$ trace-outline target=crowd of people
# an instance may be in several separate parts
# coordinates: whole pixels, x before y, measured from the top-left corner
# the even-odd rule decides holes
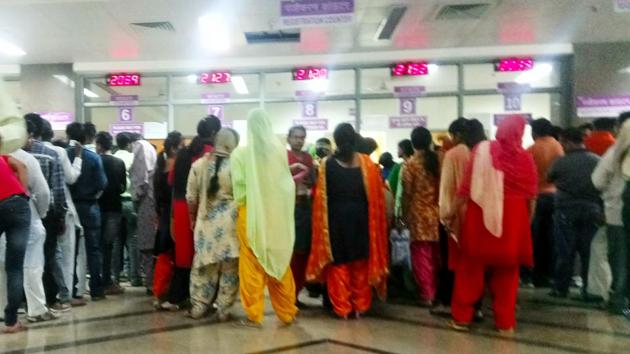
[[[182,311],[195,320],[214,315],[218,321],[228,321],[238,296],[247,317],[237,324],[258,329],[263,324],[266,287],[276,316],[286,325],[292,324],[304,304],[298,296],[323,297],[323,306],[340,319],[357,319],[371,309],[373,293],[382,299],[408,296],[437,315],[451,315],[450,328],[467,332],[474,320],[483,317],[482,304],[486,287],[490,291],[496,330],[511,334],[516,326],[516,305],[519,286],[551,287],[551,297],[566,298],[572,285],[580,285],[582,301],[606,301],[612,314],[627,314],[630,291],[630,189],[625,187],[630,179],[630,112],[615,119],[601,118],[591,126],[559,130],[544,118],[528,122],[518,114],[499,121],[495,140],[488,141],[481,121],[459,117],[449,127],[449,138],[436,147],[432,132],[420,126],[398,145],[399,164],[385,151],[377,164],[369,157],[379,148],[374,140],[360,135],[348,122],[338,125],[333,134],[335,149],[328,138],[319,139],[310,152],[304,150],[308,131],[301,125],[289,129],[286,143],[275,135],[269,115],[259,108],[249,113],[245,143],[234,129],[222,127],[219,118],[209,115],[198,122],[197,134],[188,144],[181,132],[170,132],[159,151],[139,134],[98,132],[92,123],[72,123],[66,127],[66,139],[53,141],[52,125],[35,113],[25,115],[23,121],[28,137],[20,148],[0,158],[0,233],[6,234],[6,287],[4,320],[7,334],[24,330],[17,313],[25,301],[28,322],[52,321],[73,308],[104,299],[125,293],[125,285],[145,288],[157,310]],[[609,263],[612,276],[605,291],[590,291],[589,281],[600,276],[588,270],[593,262]],[[609,246],[606,259],[591,256],[600,229]],[[535,143],[525,150],[521,143],[528,123]]]

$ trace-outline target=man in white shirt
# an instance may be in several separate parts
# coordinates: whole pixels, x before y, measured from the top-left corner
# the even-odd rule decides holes
[[[122,260],[124,247],[127,247],[129,262],[128,277],[132,286],[137,287],[142,286],[142,282],[139,270],[139,253],[137,235],[137,215],[133,203],[131,195],[131,185],[129,177],[129,173],[134,159],[134,154],[126,149],[131,143],[131,139],[129,133],[121,133],[116,136],[116,142],[118,149],[113,155],[124,161],[127,172],[127,191],[122,195],[123,209],[123,237],[116,239],[113,246],[112,255],[112,270],[113,276],[117,282],[123,270]]]
[[[57,318],[47,307],[42,275],[44,271],[44,245],[46,237],[46,231],[42,222],[42,218],[45,218],[50,206],[51,198],[48,182],[44,176],[38,160],[26,151],[19,149],[9,155],[26,165],[28,173],[28,191],[30,196],[29,203],[31,211],[31,224],[30,233],[24,260],[24,287],[28,308],[27,321],[32,322],[40,322],[53,320]]]

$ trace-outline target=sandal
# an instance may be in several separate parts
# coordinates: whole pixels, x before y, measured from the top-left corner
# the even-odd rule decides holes
[[[14,325],[5,327],[5,328],[3,331],[3,333],[8,334],[13,334],[28,330],[27,329],[27,328],[23,326],[20,322],[16,322]]]

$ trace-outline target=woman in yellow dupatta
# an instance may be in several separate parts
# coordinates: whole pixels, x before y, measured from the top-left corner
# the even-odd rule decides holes
[[[289,168],[285,145],[274,135],[268,114],[259,108],[249,112],[247,132],[247,146],[236,149],[232,155],[232,177],[234,198],[240,208],[237,223],[237,232],[240,242],[239,272],[241,301],[248,318],[242,325],[260,328],[263,319],[264,303],[264,287],[268,287],[272,305],[279,319],[285,324],[291,324],[297,313],[294,278],[289,267],[295,239],[294,219],[295,187]]]
[[[388,256],[387,225],[382,180],[379,168],[368,156],[355,152],[354,146],[357,135],[351,125],[344,123],[335,128],[334,136],[338,149],[334,156],[325,160],[320,166],[313,208],[313,226],[312,247],[307,269],[307,280],[312,281],[327,282],[328,293],[335,312],[339,317],[346,319],[351,315],[358,316],[370,309],[372,297],[371,287],[375,287],[380,298],[385,298],[388,269]]]

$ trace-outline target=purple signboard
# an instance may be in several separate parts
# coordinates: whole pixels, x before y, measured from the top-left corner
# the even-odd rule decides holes
[[[281,10],[280,26],[284,28],[314,26],[326,26],[338,24],[345,24],[353,22],[354,18],[354,0],[284,0],[280,2]]]
[[[328,129],[328,119],[314,119],[310,118],[312,119],[297,119],[293,121],[294,126],[295,125],[300,125],[304,126],[307,130],[314,131],[327,131]]]
[[[524,118],[528,122],[532,122],[533,118],[532,114],[526,113],[520,113],[518,114],[495,114],[494,117],[494,125],[498,125],[501,121],[509,117],[516,116],[520,116]]]
[[[400,115],[415,115],[416,113],[416,98],[401,98],[400,101]]]
[[[211,115],[212,115],[218,118],[222,121],[224,120],[224,106],[222,105],[209,105],[208,108],[208,114]]]
[[[114,137],[120,133],[124,132],[137,133],[143,136],[144,130],[144,125],[141,123],[111,123],[110,126],[110,134]]]
[[[318,114],[318,108],[317,101],[306,101],[302,102],[302,117],[305,118],[316,118]]]
[[[115,105],[122,106],[137,105],[138,103],[138,95],[111,95],[110,98],[110,104]]]
[[[394,95],[397,97],[419,97],[425,94],[426,88],[423,86],[397,86],[395,87],[394,88]]]
[[[497,88],[499,92],[506,94],[517,93],[522,93],[527,92],[531,90],[531,88],[529,84],[521,84],[514,82],[501,82],[497,84]]]
[[[44,119],[50,122],[52,129],[57,131],[61,130],[65,130],[66,126],[74,121],[73,113],[67,112],[40,112],[39,115]]]
[[[614,8],[616,12],[630,12],[630,0],[614,0]]]
[[[301,101],[312,101],[317,100],[323,97],[325,94],[324,92],[320,92],[308,90],[299,90],[295,91],[295,96],[296,100]]]
[[[122,122],[129,122],[133,121],[133,108],[131,107],[120,107],[119,110],[119,121]]]
[[[394,116],[389,118],[389,125],[390,129],[411,129],[419,126],[426,127],[427,123],[427,116]]]
[[[593,117],[616,116],[625,111],[630,111],[630,95],[616,95],[612,96],[577,96],[576,101],[577,113],[579,117]]]
[[[203,94],[201,99],[201,103],[207,104],[218,103],[223,103],[228,102],[230,97],[230,93],[228,92],[222,92],[218,93],[207,93]]]
[[[510,94],[504,94],[504,110],[510,112],[516,111],[520,111],[521,109],[521,94],[519,93],[512,93]]]

